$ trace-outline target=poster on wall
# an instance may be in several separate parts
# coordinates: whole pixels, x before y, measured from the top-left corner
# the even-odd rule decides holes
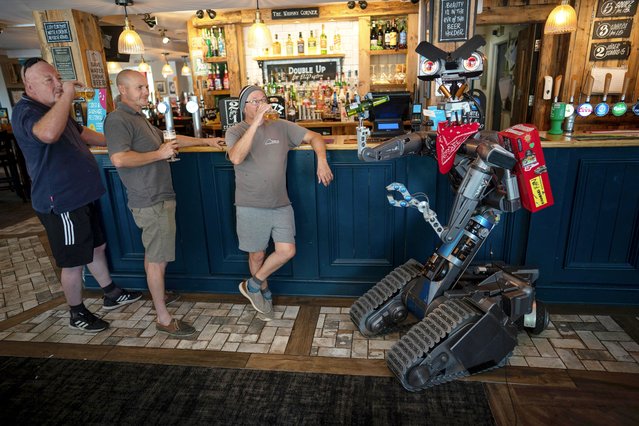
[[[106,88],[95,89],[95,94],[97,95],[87,102],[87,127],[99,133],[104,133],[104,129],[103,126],[106,115]]]
[[[56,21],[54,22],[43,22],[45,36],[47,43],[73,42],[70,27],[68,21]]]
[[[53,58],[54,65],[60,75],[62,80],[77,80],[77,76],[74,65],[73,60],[72,52],[70,47],[52,47],[51,51]]]
[[[596,17],[633,17],[636,13],[639,0],[599,0],[597,8]]]
[[[91,50],[87,50],[86,54],[87,56],[87,63],[90,75],[90,86],[96,88],[100,88],[107,87],[107,83],[103,66],[101,53],[97,51]]]

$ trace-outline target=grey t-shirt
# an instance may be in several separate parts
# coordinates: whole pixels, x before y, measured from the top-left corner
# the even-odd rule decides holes
[[[291,204],[286,189],[286,172],[288,152],[291,148],[299,146],[308,130],[296,124],[283,120],[278,120],[265,123],[257,128],[250,152],[242,163],[234,166],[236,183],[235,202],[236,206],[266,208],[277,208]],[[244,134],[250,126],[247,122],[243,121],[226,130],[225,141],[230,149]]]
[[[109,114],[105,120],[104,129],[109,155],[121,152],[135,151],[141,153],[149,152],[158,150],[163,141],[162,131],[150,124],[144,115],[134,110],[123,103],[118,103],[117,109]],[[176,199],[172,184],[170,164],[163,160],[159,160],[143,166],[135,167],[122,167],[117,169],[120,177],[127,190],[129,208],[140,208],[149,207],[162,201]]]

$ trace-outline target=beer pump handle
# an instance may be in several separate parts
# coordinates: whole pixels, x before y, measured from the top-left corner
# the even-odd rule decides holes
[[[612,74],[610,73],[606,73],[605,78],[604,84],[604,88],[602,102],[605,102],[607,98],[609,91],[610,86],[612,78]]]
[[[586,103],[588,103],[590,99],[594,82],[594,77],[590,73],[586,81]]]
[[[555,77],[553,92],[554,91],[553,95],[554,99],[555,104],[557,101],[558,103],[558,98],[561,86],[562,79],[562,75],[557,75],[559,76]]]
[[[571,84],[569,93],[570,99],[570,103],[572,103],[574,102],[575,92],[577,84],[577,79],[575,78],[573,78],[571,82]]]
[[[626,77],[625,75],[620,100],[621,102],[625,101],[626,94],[628,87],[629,83],[629,79],[626,74]]]

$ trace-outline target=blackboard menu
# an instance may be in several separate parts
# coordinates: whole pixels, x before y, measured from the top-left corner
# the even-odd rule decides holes
[[[605,42],[603,43],[594,43],[591,45],[590,56],[590,61],[603,61],[619,59],[626,59],[629,57],[631,44],[628,42]]]
[[[441,0],[439,26],[439,42],[464,41],[468,39],[470,16],[470,0]]]
[[[596,15],[596,17],[631,17],[635,15],[639,1],[639,0],[599,0]]]
[[[330,59],[308,60],[299,60],[299,62],[287,61],[267,61],[263,67],[266,81],[271,81],[271,77],[275,77],[275,81],[283,81],[287,78],[290,81],[304,82],[305,81],[316,81],[322,79],[326,80],[331,79],[335,79],[338,74],[338,63],[339,59],[335,58]]]
[[[61,77],[62,81],[71,80],[77,80],[77,75],[74,66],[72,54],[70,47],[52,47],[51,51],[53,58],[54,66],[57,70]]]
[[[593,33],[593,39],[625,38],[630,36],[632,28],[632,19],[624,19],[622,20],[616,20],[596,21]]]
[[[222,130],[225,131],[230,127],[237,123],[241,121],[242,117],[241,111],[239,109],[239,98],[230,97],[221,99],[218,104],[218,108],[220,113],[220,121]]]
[[[44,31],[47,43],[72,42],[72,37],[68,21],[56,21],[54,22],[44,22]]]

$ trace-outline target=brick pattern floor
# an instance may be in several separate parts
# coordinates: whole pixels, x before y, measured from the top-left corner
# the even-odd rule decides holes
[[[518,334],[518,344],[509,360],[510,365],[566,369],[639,373],[639,346],[610,316],[562,315],[551,315],[551,321],[548,328],[539,335],[529,335],[526,331]],[[315,331],[311,352],[311,356],[322,356],[352,358],[379,359],[385,358],[386,353],[399,338],[398,332],[381,337],[368,339],[361,335],[349,317],[349,308],[322,307]]]
[[[160,348],[193,349],[219,351],[257,353],[283,354],[299,311],[298,306],[274,306],[274,319],[268,322],[259,320],[254,309],[250,305],[226,303],[192,302],[176,302],[167,308],[174,317],[191,323],[197,330],[197,334],[181,339],[175,339],[155,329],[155,314],[151,301],[141,300],[113,311],[102,310],[102,300],[97,298],[87,298],[83,301],[89,309],[110,323],[110,328],[97,334],[90,334],[70,328],[68,307],[64,304],[29,319],[0,333],[0,340],[15,341],[46,342]]]
[[[34,236],[15,238],[0,238],[0,321],[4,320],[61,295],[62,289],[51,262],[38,236]]]

